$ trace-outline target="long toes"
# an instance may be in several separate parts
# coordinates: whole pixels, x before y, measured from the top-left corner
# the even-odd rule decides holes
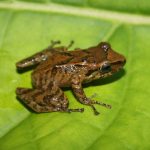
[[[111,105],[103,103],[103,102],[92,100],[92,104],[96,104],[106,107],[106,108],[111,109],[113,107]]]
[[[67,112],[71,113],[72,112],[82,112],[80,113],[84,112],[84,108],[79,108],[77,109],[67,109]]]

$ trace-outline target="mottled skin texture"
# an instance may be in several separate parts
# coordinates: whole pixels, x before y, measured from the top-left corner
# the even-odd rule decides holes
[[[87,98],[83,90],[82,85],[84,83],[90,82],[96,79],[103,78],[109,76],[118,71],[124,66],[126,60],[122,55],[112,50],[111,46],[107,42],[102,42],[96,46],[84,50],[78,49],[73,50],[75,51],[67,51],[69,47],[70,47],[72,43],[67,47],[55,47],[55,43],[56,44],[60,43],[57,41],[51,43],[53,44],[46,49],[36,54],[17,63],[16,65],[18,70],[37,65],[35,69],[32,74],[33,89],[23,88],[17,88],[16,91],[17,97],[23,101],[26,105],[36,112],[42,113],[43,112],[52,112],[56,111],[65,112],[82,112],[85,110],[82,108],[72,109],[68,108],[69,104],[68,100],[64,93],[61,89],[61,87],[72,87],[73,92],[79,102],[80,102],[91,107],[96,115],[100,113],[95,109],[94,104],[98,104],[106,107],[111,109],[111,106],[107,104]]]

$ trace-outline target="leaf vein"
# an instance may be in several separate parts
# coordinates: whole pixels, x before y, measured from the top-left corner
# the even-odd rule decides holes
[[[23,10],[30,11],[39,12],[43,12],[47,13],[52,12],[64,14],[67,14],[79,16],[88,17],[107,20],[112,20],[112,19],[117,21],[132,24],[145,24],[149,25],[150,23],[150,17],[148,16],[133,14],[123,13],[107,10],[97,9],[82,7],[83,8],[71,6],[63,6],[65,5],[50,3],[52,4],[40,4],[34,3],[22,2],[16,1],[18,2],[13,1],[15,2],[8,3],[4,2],[0,2],[0,8],[3,9],[8,9],[20,11],[25,11]]]

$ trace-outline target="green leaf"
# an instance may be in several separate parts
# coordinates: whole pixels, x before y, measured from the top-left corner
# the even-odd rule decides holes
[[[48,149],[63,150],[89,149],[96,150],[102,149],[107,150],[131,150],[135,149],[146,150],[150,150],[150,108],[150,103],[149,99],[150,95],[149,77],[150,73],[149,64],[150,53],[149,49],[150,45],[150,18],[148,15],[150,12],[150,4],[147,0],[139,1],[130,1],[122,2],[118,0],[121,3],[107,1],[89,0],[79,0],[75,1],[67,0],[62,1],[54,0],[46,0],[20,1],[9,0],[0,2],[0,81],[1,85],[0,92],[0,150],[24,150],[37,149],[44,150]],[[127,62],[125,66],[125,73],[121,72],[112,77],[97,81],[95,81],[84,88],[87,96],[89,97],[96,93],[95,99],[111,104],[113,107],[110,111],[100,106],[95,107],[102,113],[98,116],[94,116],[90,107],[83,105],[76,101],[70,90],[65,91],[70,103],[69,108],[85,108],[85,113],[55,113],[37,114],[29,112],[16,98],[15,91],[16,87],[31,87],[30,71],[23,74],[17,73],[15,65],[16,62],[48,46],[51,40],[61,40],[63,45],[67,45],[71,40],[75,41],[73,48],[77,47],[84,48],[98,44],[101,41],[109,41],[114,49],[126,56]],[[128,13],[121,13],[123,11]]]

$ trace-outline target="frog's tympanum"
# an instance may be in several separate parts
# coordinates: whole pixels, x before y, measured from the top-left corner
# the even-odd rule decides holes
[[[27,88],[17,88],[16,91],[17,97],[21,100],[30,108],[36,112],[40,113],[45,112],[83,112],[84,110],[83,108],[79,108],[75,109],[68,108],[69,104],[68,100],[61,88],[64,87],[71,87],[75,96],[80,103],[90,106],[94,111],[97,116],[99,113],[94,106],[96,104],[101,105],[107,108],[111,108],[111,105],[106,104],[98,101],[92,100],[86,96],[82,88],[82,84],[90,82],[97,79],[106,77],[110,76],[121,69],[122,69],[126,61],[124,56],[114,51],[108,43],[102,42],[96,46],[92,47],[82,50],[78,48],[73,51],[67,51],[71,44],[67,47],[57,47],[54,45],[59,43],[59,41],[55,42],[52,42],[52,45],[40,52],[35,54],[30,57],[18,62],[16,65],[18,70],[33,66],[36,66],[31,76],[32,78],[33,89]]]

